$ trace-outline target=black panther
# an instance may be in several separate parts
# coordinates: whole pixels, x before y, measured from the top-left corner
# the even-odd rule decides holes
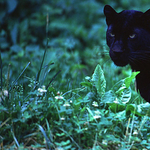
[[[136,77],[136,81],[137,89],[140,93],[143,98],[148,102],[150,102],[150,9],[143,13],[144,12],[133,10],[124,10],[118,13],[110,6],[109,5],[105,5],[104,10],[104,15],[106,16],[106,20],[107,26],[108,26],[106,35],[107,45],[108,45],[110,49],[109,54],[111,58],[115,65],[123,67],[129,64],[131,67],[132,71],[140,71],[140,72]]]

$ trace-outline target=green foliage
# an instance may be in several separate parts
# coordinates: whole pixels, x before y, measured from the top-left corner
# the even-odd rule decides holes
[[[1,50],[0,57],[0,71],[1,75],[0,82],[0,149],[65,149],[91,149],[95,150],[106,149],[150,149],[150,129],[149,124],[150,120],[149,103],[144,103],[144,101],[133,89],[133,81],[138,72],[131,73],[129,66],[124,69],[116,68],[109,58],[108,51],[105,40],[105,32],[106,26],[102,9],[105,4],[110,4],[119,10],[126,9],[141,8],[144,12],[148,6],[148,0],[133,0],[132,2],[126,1],[114,1],[110,2],[106,0],[101,1],[85,0],[57,0],[55,1],[37,0],[16,1],[18,0],[4,1],[0,2],[1,6],[0,15],[1,26],[0,35],[0,46]]]
[[[137,105],[130,103],[131,95],[131,91],[129,85],[136,75],[138,73],[133,72],[131,76],[120,81],[113,86],[111,90],[106,91],[106,83],[103,70],[98,64],[92,76],[92,78],[86,76],[85,82],[80,83],[83,87],[69,91],[65,93],[56,92],[56,90],[51,86],[46,90],[44,86],[33,90],[27,97],[23,98],[22,93],[22,87],[13,88],[9,92],[9,97],[3,90],[2,97],[1,108],[0,112],[1,122],[0,132],[3,143],[9,144],[14,140],[14,146],[20,148],[22,147],[21,142],[27,143],[23,146],[28,148],[28,146],[36,144],[36,148],[40,148],[44,146],[48,149],[54,149],[58,148],[67,149],[83,149],[90,147],[93,149],[104,149],[113,147],[113,149],[135,147],[142,147],[143,143],[145,148],[149,148],[149,135],[145,133],[150,131],[149,124],[149,103]],[[34,82],[30,79],[31,84],[28,85],[31,87]],[[143,135],[141,140],[139,132]],[[9,105],[5,105],[6,99]],[[32,141],[36,139],[36,143]],[[144,118],[141,121],[140,117]]]
[[[102,68],[100,67],[102,66],[98,65],[97,66],[92,77],[92,81],[94,82],[96,88],[99,95],[102,96],[105,94],[106,83]]]

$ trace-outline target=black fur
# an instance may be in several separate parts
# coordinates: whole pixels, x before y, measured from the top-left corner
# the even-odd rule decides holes
[[[131,10],[125,10],[119,13],[116,12],[111,6],[107,5],[104,8],[104,13],[106,17],[106,22],[108,26],[106,37],[107,37],[107,45],[108,45],[110,49],[109,53],[111,58],[116,65],[119,66],[125,66],[128,64],[130,65],[133,71],[140,71],[140,74],[137,75],[136,80],[137,86],[137,90],[139,90],[141,95],[146,101],[150,102],[150,9],[148,10],[144,13],[139,11]]]

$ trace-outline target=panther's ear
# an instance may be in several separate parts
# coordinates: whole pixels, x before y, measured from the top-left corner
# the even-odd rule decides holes
[[[149,9],[143,14],[146,15],[150,16],[150,9]]]
[[[117,12],[109,5],[105,5],[104,10],[104,14],[106,17],[106,21],[107,25],[110,25],[111,24],[113,20],[115,15],[117,15]]]
[[[145,20],[146,18],[146,22],[147,20],[150,24],[150,9],[149,9],[143,14],[142,18],[143,16]]]

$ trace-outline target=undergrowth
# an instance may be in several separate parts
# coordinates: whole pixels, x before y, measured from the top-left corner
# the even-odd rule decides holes
[[[51,85],[47,88],[43,85],[39,87],[40,83],[34,79],[29,78],[30,84],[28,85],[31,90],[24,98],[23,93],[23,87],[20,85],[10,85],[3,86],[3,89],[1,93],[0,118],[0,141],[2,149],[8,149],[12,148],[17,149],[39,149],[43,148],[48,149],[94,149],[92,150],[101,149],[143,149],[141,148],[150,149],[150,137],[149,133],[150,129],[149,125],[150,121],[149,103],[141,104],[136,104],[136,98],[133,104],[131,101],[131,93],[130,84],[138,73],[133,72],[132,75],[118,82],[108,91],[106,91],[106,82],[105,77],[100,65],[97,65],[92,77],[87,76],[84,81],[80,83],[81,87],[64,92],[58,91]]]

